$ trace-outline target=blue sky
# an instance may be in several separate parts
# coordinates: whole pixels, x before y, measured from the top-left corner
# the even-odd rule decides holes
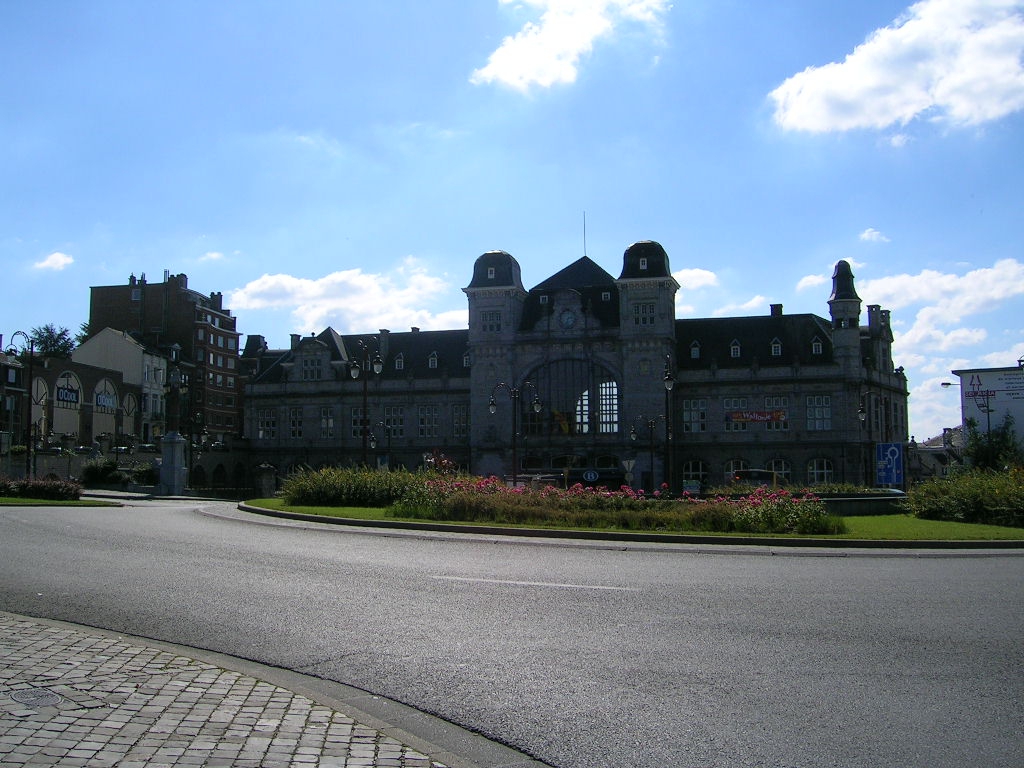
[[[1024,353],[1024,6],[1005,0],[926,0],[920,2],[801,0],[453,0],[365,2],[167,2],[36,0],[0,3],[0,255],[5,279],[0,334],[53,322],[76,331],[88,315],[89,287],[184,272],[196,291],[223,291],[243,334],[258,333],[283,346],[292,332],[465,327],[467,285],[476,256],[495,248],[514,254],[529,288],[583,255],[587,255],[616,276],[626,246],[650,238],[664,244],[679,283],[678,317],[768,314],[770,303],[827,316],[831,269],[839,258],[852,262],[861,299],[893,311],[896,362],[909,372],[912,432],[921,440],[959,422],[958,392],[938,387],[952,368],[1013,365]]]

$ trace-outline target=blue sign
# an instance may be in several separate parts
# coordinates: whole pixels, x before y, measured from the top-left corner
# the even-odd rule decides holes
[[[876,485],[881,486],[892,486],[903,487],[904,477],[903,445],[898,443],[877,443],[876,448]]]

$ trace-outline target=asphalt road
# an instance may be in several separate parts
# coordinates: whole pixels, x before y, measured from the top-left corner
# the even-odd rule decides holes
[[[404,702],[509,744],[559,768],[781,766],[1018,767],[1024,763],[1024,560],[1019,553],[994,556],[842,552],[692,551],[679,547],[551,544],[513,539],[367,535],[335,527],[277,522],[233,512],[231,506],[146,502],[123,508],[0,508],[0,608],[218,651],[343,682]]]

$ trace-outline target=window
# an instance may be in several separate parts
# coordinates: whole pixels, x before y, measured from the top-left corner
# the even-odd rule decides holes
[[[642,257],[639,261],[639,270],[647,270],[648,266],[648,261],[646,257]]]
[[[738,359],[741,354],[741,347],[739,341],[734,339],[730,344],[730,357],[734,359]]]
[[[653,325],[655,321],[655,303],[651,302],[637,303],[633,307],[634,324],[638,326],[646,326]]]
[[[334,412],[332,407],[323,405],[320,409],[320,439],[330,439],[334,437]]]
[[[549,302],[549,296],[547,295],[541,295],[539,298],[539,303],[542,305],[547,305]]]
[[[698,399],[684,399],[682,402],[682,428],[684,433],[701,433],[707,431],[707,400],[703,398]]]
[[[469,352],[465,352],[463,356],[463,368],[467,368],[471,367],[471,357]]]
[[[770,343],[771,347],[771,357],[780,357],[782,354],[782,343],[778,338],[774,338]]]
[[[362,407],[353,407],[351,410],[351,420],[350,424],[351,430],[351,437],[356,438],[361,438],[363,434],[363,429],[364,419]]]
[[[500,311],[486,311],[481,313],[482,327],[483,332],[500,332],[502,329],[502,320]]]
[[[680,476],[682,480],[684,490],[693,493],[699,492],[707,476],[707,470],[705,464],[701,461],[686,461],[681,468]]]
[[[404,438],[405,434],[404,429],[404,407],[400,406],[388,406],[384,408],[384,422],[392,438]]]
[[[428,358],[428,369],[437,369],[438,365],[438,355],[436,351],[430,354]]]
[[[807,429],[811,431],[831,430],[831,415],[830,396],[826,395],[813,395],[806,398],[807,409],[806,416]]]
[[[749,422],[750,416],[747,412],[748,403],[746,398],[723,398],[724,422],[724,427],[725,431],[746,431]]]
[[[396,371],[404,370],[404,355],[400,353],[395,356],[394,363],[394,367]]]
[[[200,329],[197,329],[197,339],[201,341],[204,339],[204,331],[202,328],[198,328]]]
[[[766,429],[769,431],[788,431],[789,427],[788,420],[788,396],[766,396],[764,401],[766,413]]]
[[[487,278],[491,280],[495,279],[496,274],[495,269],[494,267],[488,267],[487,272]]]
[[[823,346],[822,342],[819,338],[815,337],[812,341],[812,355],[821,355],[823,352]]]
[[[603,291],[601,295],[601,299],[603,302],[607,302],[611,300],[611,293],[608,291]]]
[[[302,358],[302,381],[318,381],[322,379],[322,360],[319,358]]]
[[[235,338],[231,337],[227,339],[227,348],[232,351],[236,350],[237,342]]]
[[[277,425],[276,412],[272,409],[257,409],[257,434],[260,439],[272,439],[276,438]]]
[[[234,388],[235,384],[235,378],[232,376],[227,376],[225,379],[225,386],[228,388]]]
[[[293,439],[301,439],[303,435],[303,421],[301,408],[294,407],[289,409],[289,421],[290,437]]]
[[[599,394],[600,398],[598,415],[599,419],[599,431],[604,434],[618,432],[619,414],[618,405],[619,401],[618,392],[618,386],[616,381],[606,381],[599,384]]]
[[[744,470],[748,469],[748,461],[741,459],[732,459],[725,464],[725,478],[726,482],[730,482],[736,479],[736,475]]]
[[[690,358],[694,360],[700,359],[700,343],[696,341],[693,341],[690,346]]]
[[[468,405],[452,405],[453,438],[458,439],[467,439],[469,436],[469,414]]]
[[[418,407],[418,437],[423,438],[435,438],[439,436],[439,414],[440,408],[436,405],[422,405]]]
[[[831,460],[823,458],[817,458],[808,462],[807,467],[807,480],[810,485],[829,483],[833,481],[834,472]]]
[[[766,464],[765,469],[774,473],[780,483],[787,483],[791,478],[792,471],[790,462],[782,458],[770,459]]]

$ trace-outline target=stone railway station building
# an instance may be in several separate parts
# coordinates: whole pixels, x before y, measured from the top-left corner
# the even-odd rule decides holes
[[[239,362],[239,380],[244,383],[242,432],[250,466],[273,465],[281,475],[301,466],[355,465],[420,467],[440,452],[474,474],[523,479],[537,477],[617,487],[624,482],[650,490],[666,483],[674,490],[721,484],[741,472],[760,469],[794,484],[841,482],[873,485],[875,445],[907,442],[907,380],[891,358],[892,334],[889,311],[869,304],[865,319],[849,263],[836,263],[827,317],[810,314],[785,315],[780,304],[761,317],[676,319],[676,283],[664,248],[654,241],[642,241],[627,247],[617,279],[585,256],[530,289],[523,287],[519,263],[505,251],[491,251],[477,258],[466,293],[469,307],[469,329],[342,335],[329,328],[314,336],[293,335],[287,349],[271,349],[262,335],[249,335]]]

